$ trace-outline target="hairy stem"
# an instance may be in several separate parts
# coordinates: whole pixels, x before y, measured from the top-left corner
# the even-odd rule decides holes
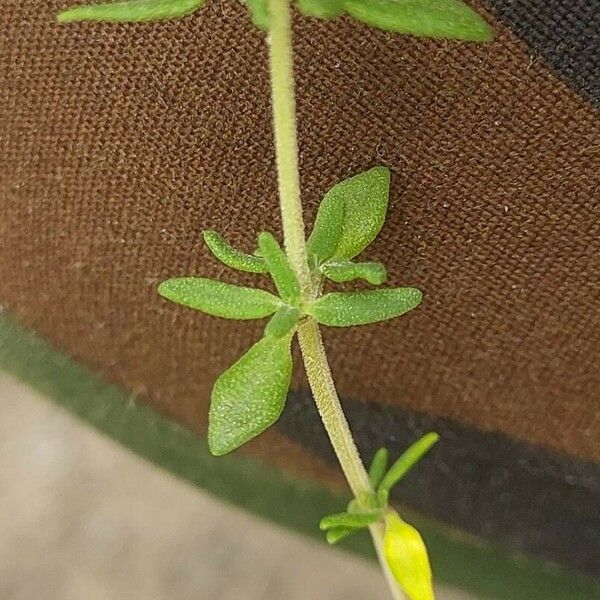
[[[366,492],[372,491],[371,485],[355,444],[338,397],[317,323],[313,319],[309,319],[298,328],[298,335],[307,375],[319,413],[326,429],[348,483],[354,495],[358,498]]]
[[[270,0],[268,5],[270,17],[269,48],[272,99],[278,180],[285,248],[291,265],[299,280],[301,287],[306,293],[311,285],[307,257],[300,191],[295,96],[293,70],[293,57],[290,0]]]
[[[290,263],[298,278],[305,298],[314,297],[318,292],[318,283],[312,282],[308,263],[300,191],[293,65],[293,55],[290,0],[267,0],[270,18],[269,49],[274,126],[279,190],[285,247]],[[370,481],[355,444],[336,391],[318,325],[313,319],[309,318],[297,330],[308,380],[318,409],[349,486],[358,501],[365,492],[372,492]],[[401,600],[403,596],[389,569],[383,550],[384,526],[377,522],[369,528],[377,554],[394,600]]]
[[[338,397],[318,325],[311,317],[298,328],[298,335],[307,375],[318,410],[345,476],[354,495],[359,501],[363,493],[373,491],[368,476],[361,460]],[[400,590],[390,570],[384,555],[383,542],[384,528],[381,523],[375,523],[369,527],[378,558],[394,600],[401,600],[405,597]]]

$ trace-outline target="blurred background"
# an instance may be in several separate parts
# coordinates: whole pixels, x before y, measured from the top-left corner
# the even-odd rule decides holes
[[[311,600],[388,600],[385,585],[376,565],[267,523],[233,507],[224,504],[151,465],[87,427],[22,384],[0,373],[0,598],[4,600],[192,600]],[[439,589],[437,600],[474,600],[455,590]]]

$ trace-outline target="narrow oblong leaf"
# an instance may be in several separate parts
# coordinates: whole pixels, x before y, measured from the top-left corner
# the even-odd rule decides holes
[[[355,292],[337,292],[326,294],[313,303],[308,309],[311,315],[321,324],[336,327],[340,327],[369,324],[397,317],[415,308],[421,302],[422,294],[417,288],[393,288],[391,289],[380,289]]]
[[[338,246],[342,234],[344,214],[344,200],[341,194],[337,194],[332,190],[325,195],[320,204],[312,231],[307,241],[307,251],[310,257],[314,257],[317,264],[330,258],[335,252]]]
[[[282,337],[291,332],[297,323],[300,317],[300,310],[296,307],[285,305],[280,307],[270,320],[265,329],[265,335],[277,337]]]
[[[326,277],[337,283],[341,283],[359,279],[363,279],[374,285],[379,285],[383,283],[388,275],[385,267],[382,263],[374,262],[354,263],[350,261],[326,262],[320,269]]]
[[[296,276],[289,263],[286,255],[273,235],[267,232],[262,232],[259,236],[258,241],[259,249],[262,256],[272,277],[274,283],[282,299],[287,303],[293,304],[297,301],[300,295],[300,287]]]
[[[393,464],[382,480],[379,486],[379,490],[385,490],[389,491],[401,478],[405,476],[408,472],[431,448],[439,439],[439,435],[433,431],[423,436],[409,447]]]
[[[335,544],[355,532],[359,529],[353,529],[340,527],[328,529],[326,533],[326,538],[327,542],[331,545]]]
[[[95,21],[124,22],[135,22],[163,20],[187,16],[202,6],[206,0],[132,0],[125,2],[121,2],[75,6],[59,13],[58,22]]]
[[[390,176],[389,168],[378,166],[339,183],[330,190],[327,195],[342,200],[344,211],[341,236],[332,257],[339,259],[350,259],[362,252],[375,238],[381,229],[385,220],[389,198]]]
[[[267,273],[267,267],[263,258],[255,255],[251,255],[238,250],[229,244],[225,238],[216,231],[206,230],[203,234],[204,241],[216,258],[229,267],[242,271],[256,273]]]
[[[343,13],[345,0],[297,0],[297,6],[300,12],[306,16],[325,19],[337,17]]]
[[[281,338],[269,337],[263,338],[217,379],[212,390],[209,417],[208,442],[212,454],[219,456],[234,450],[261,433],[277,421],[283,409],[292,373],[291,336]]]
[[[345,9],[352,17],[367,24],[384,30],[418,36],[482,42],[489,41],[493,38],[492,30],[485,20],[466,4],[460,0],[346,0]]]
[[[368,475],[372,485],[376,490],[385,474],[388,463],[388,458],[389,454],[387,448],[380,448],[374,456],[370,466]]]
[[[401,519],[396,512],[390,510],[386,517],[386,527],[384,537],[384,551],[387,562],[394,577],[411,600],[434,600],[431,569],[427,552],[423,539],[416,529]]]
[[[363,513],[353,513],[343,512],[326,516],[321,520],[319,526],[321,530],[326,530],[332,528],[340,527],[354,529],[358,529],[366,527],[378,520],[381,516],[379,512]]]
[[[205,278],[184,277],[170,279],[161,283],[158,288],[158,293],[165,298],[181,305],[201,311],[214,316],[231,319],[258,319],[266,317],[276,312],[282,303],[275,295],[263,290],[237,286]]]

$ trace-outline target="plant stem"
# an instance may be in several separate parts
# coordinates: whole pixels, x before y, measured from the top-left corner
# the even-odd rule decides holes
[[[270,27],[269,36],[269,50],[273,115],[279,190],[285,247],[290,263],[296,274],[302,288],[306,293],[310,286],[310,275],[308,266],[300,190],[296,116],[293,68],[293,57],[290,0],[269,0]]]
[[[373,491],[367,473],[361,460],[338,397],[318,325],[311,317],[298,328],[298,336],[307,375],[318,410],[333,447],[352,492],[359,502],[362,495]],[[403,596],[390,570],[384,555],[383,542],[384,528],[381,523],[375,523],[369,528],[377,556],[394,600],[402,600]]]
[[[337,394],[320,333],[318,325],[311,317],[298,328],[298,336],[304,360],[306,372],[318,410],[348,483],[355,497],[359,498],[363,495],[372,491],[371,485],[355,444]]]
[[[315,284],[311,279],[308,263],[300,191],[293,62],[292,34],[290,0],[267,0],[270,19],[269,48],[273,113],[277,166],[281,211],[286,252],[306,298],[313,297],[317,292]],[[308,318],[298,329],[298,336],[308,379],[317,407],[338,459],[352,492],[360,503],[362,495],[373,491],[366,471],[360,457],[338,397],[318,325],[314,319]],[[383,546],[384,526],[377,522],[369,528],[377,554],[394,600],[401,600],[403,596],[390,570],[384,555]]]

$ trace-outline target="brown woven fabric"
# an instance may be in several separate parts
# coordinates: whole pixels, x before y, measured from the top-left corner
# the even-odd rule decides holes
[[[386,164],[394,171],[391,207],[386,227],[366,255],[388,264],[391,284],[417,285],[427,294],[421,309],[406,317],[379,326],[325,332],[341,394],[456,420],[582,458],[599,460],[600,320],[598,316],[600,256],[600,122],[590,105],[548,70],[544,61],[531,59],[524,44],[497,22],[497,41],[487,46],[416,40],[373,31],[344,19],[334,22],[297,20],[297,42],[302,180],[308,224],[324,191],[338,180],[376,164]],[[235,282],[257,283],[261,279],[230,272],[213,260],[201,245],[201,230],[211,226],[250,250],[260,229],[279,230],[264,40],[235,2],[212,2],[196,16],[177,22],[139,26],[90,25],[58,26],[52,20],[60,1],[11,0],[2,6],[0,69],[0,300],[14,314],[65,350],[141,395],[156,408],[200,432],[205,426],[209,391],[214,378],[258,336],[262,323],[240,324],[210,318],[163,302],[155,293],[156,282],[173,275],[203,274]]]

